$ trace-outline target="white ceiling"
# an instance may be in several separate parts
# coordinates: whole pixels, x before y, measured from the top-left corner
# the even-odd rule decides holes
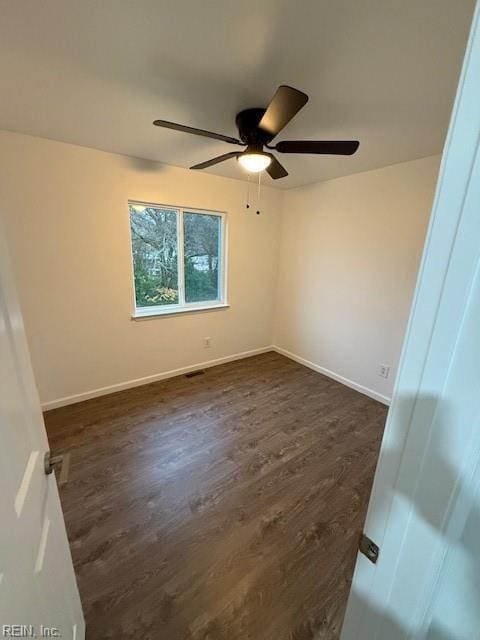
[[[361,146],[355,157],[281,156],[290,176],[276,182],[275,186],[288,188],[434,154],[441,151],[473,11],[474,0],[21,0],[0,0],[0,128],[31,134],[185,167],[236,148],[226,144],[151,126],[156,117],[236,136],[234,116],[242,108],[266,105],[279,84],[289,84],[310,94],[310,102],[277,138],[360,139]],[[209,170],[213,173],[242,179],[246,177],[234,159]]]

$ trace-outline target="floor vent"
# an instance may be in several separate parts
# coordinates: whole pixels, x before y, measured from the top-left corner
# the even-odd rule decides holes
[[[193,371],[186,374],[185,375],[186,378],[190,378],[205,374],[205,370],[195,370],[197,371]]]

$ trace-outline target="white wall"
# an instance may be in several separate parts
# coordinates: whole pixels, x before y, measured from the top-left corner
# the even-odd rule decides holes
[[[96,391],[202,363],[264,348],[274,345],[379,398],[390,397],[435,186],[439,157],[432,157],[288,191],[265,188],[262,194],[262,216],[245,210],[246,183],[19,134],[0,132],[0,187],[8,237],[36,377],[42,402],[51,406],[64,399],[80,399]],[[229,223],[229,309],[136,321],[130,320],[133,302],[127,200],[133,199],[227,211]],[[389,380],[381,379],[377,373],[380,362],[392,366]],[[212,336],[212,349],[204,350],[202,337]]]
[[[435,156],[291,190],[284,195],[274,341],[277,346],[324,369],[381,399],[388,399],[391,394],[434,193],[440,158]],[[378,376],[379,364],[391,365],[390,377],[386,380]]]
[[[6,220],[7,234],[35,372],[41,398],[44,403],[217,358],[265,347],[271,345],[281,192],[267,187],[262,192],[262,215],[245,211],[246,185],[242,182],[23,135],[0,132],[0,176],[1,208]],[[127,204],[128,198],[148,201],[227,211],[229,230],[229,267],[228,271],[229,309],[136,321],[132,321],[132,286],[129,227]],[[212,347],[206,351],[201,343],[204,336],[212,336]]]

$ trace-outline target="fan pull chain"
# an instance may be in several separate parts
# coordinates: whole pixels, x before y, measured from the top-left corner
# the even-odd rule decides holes
[[[247,173],[247,196],[246,209],[249,209],[250,207],[250,173]]]
[[[256,214],[259,215],[260,213],[260,202],[261,182],[261,173],[263,172],[259,172],[258,175],[258,183],[257,202],[257,209]]]

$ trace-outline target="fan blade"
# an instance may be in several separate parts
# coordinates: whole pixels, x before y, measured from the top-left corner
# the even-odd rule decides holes
[[[317,154],[350,155],[355,153],[359,146],[359,141],[281,141],[274,148],[281,153]]]
[[[152,123],[156,126],[171,129],[196,135],[214,139],[223,141],[228,143],[242,145],[242,144],[238,139],[213,132],[208,131],[175,123],[167,121],[161,120],[156,120]]]
[[[305,93],[286,85],[281,85],[277,90],[266,110],[259,124],[259,128],[269,133],[273,138],[281,131],[308,101],[308,97]]]
[[[271,154],[269,154],[271,161],[270,165],[266,169],[271,178],[275,180],[281,178],[288,176],[288,173],[281,163]]]
[[[195,170],[207,168],[214,165],[235,157],[238,157],[242,152],[230,152],[225,154],[221,155],[209,160],[195,165],[189,168]]]

